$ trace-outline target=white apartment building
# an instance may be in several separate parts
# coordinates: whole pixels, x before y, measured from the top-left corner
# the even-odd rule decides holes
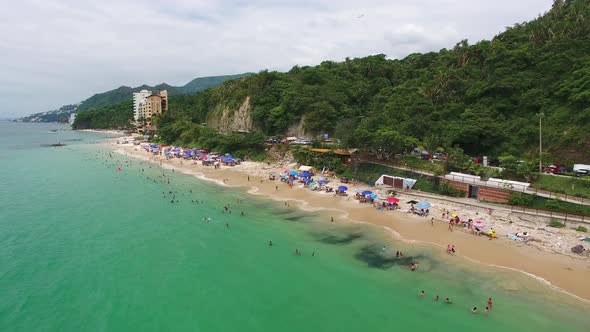
[[[137,121],[141,118],[145,118],[145,114],[143,114],[145,111],[146,98],[152,94],[152,92],[144,89],[138,92],[133,93],[133,102],[134,120]]]

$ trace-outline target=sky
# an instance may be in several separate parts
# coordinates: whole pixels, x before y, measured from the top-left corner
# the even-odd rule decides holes
[[[285,71],[296,65],[314,65],[326,60],[340,61],[344,59],[383,53],[390,59],[401,58],[415,52],[437,51],[443,48],[451,48],[462,39],[467,39],[472,43],[492,37],[508,26],[530,20],[550,9],[552,0],[276,0],[103,0],[99,1],[77,0],[19,0],[6,2],[0,12],[0,117],[13,117],[55,109],[63,105],[82,101],[95,93],[107,91],[122,86],[153,85],[164,82],[174,85],[182,85],[197,77],[253,72],[266,69]]]

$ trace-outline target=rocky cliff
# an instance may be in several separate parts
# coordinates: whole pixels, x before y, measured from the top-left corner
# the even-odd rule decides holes
[[[254,128],[251,116],[251,110],[250,97],[246,97],[237,110],[231,108],[227,106],[220,106],[210,114],[207,120],[207,125],[225,133],[236,132],[249,132],[256,128]]]

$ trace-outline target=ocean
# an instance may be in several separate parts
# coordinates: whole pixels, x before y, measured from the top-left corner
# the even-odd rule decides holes
[[[484,267],[451,259],[426,246],[404,244],[376,226],[329,223],[321,213],[298,210],[283,203],[247,194],[245,190],[225,187],[118,155],[99,144],[107,135],[72,131],[61,125],[0,122],[0,331],[404,331],[588,331],[590,320],[583,305],[520,273]],[[494,305],[489,315],[483,314],[488,297],[493,297]],[[411,272],[406,266],[417,259],[420,263],[419,271]],[[58,141],[67,145],[63,147],[45,147]],[[404,251],[404,258],[394,257],[397,250]],[[478,314],[470,313],[473,306],[478,306]],[[448,296],[453,304],[443,303]]]

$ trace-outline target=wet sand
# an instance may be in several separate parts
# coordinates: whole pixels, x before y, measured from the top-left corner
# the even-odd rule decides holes
[[[432,227],[429,218],[423,218],[397,211],[393,212],[378,211],[370,205],[357,203],[353,198],[339,197],[332,194],[315,192],[296,186],[291,189],[285,184],[277,180],[273,181],[239,172],[237,168],[225,167],[218,169],[196,165],[191,161],[184,161],[180,159],[167,160],[163,157],[153,156],[136,146],[125,146],[110,144],[109,148],[115,148],[119,153],[159,164],[165,168],[174,168],[183,173],[197,176],[224,185],[240,187],[246,187],[249,193],[265,196],[280,201],[287,201],[291,205],[309,211],[321,211],[329,223],[332,216],[336,223],[367,223],[383,227],[394,236],[407,242],[427,243],[439,247],[442,253],[448,244],[456,245],[457,253],[452,259],[464,259],[480,264],[522,272],[529,275],[531,282],[540,283],[560,290],[588,303],[590,299],[590,261],[542,251],[526,245],[500,239],[490,240],[485,236],[477,236],[461,231],[450,232],[447,228],[447,224],[437,219]]]

